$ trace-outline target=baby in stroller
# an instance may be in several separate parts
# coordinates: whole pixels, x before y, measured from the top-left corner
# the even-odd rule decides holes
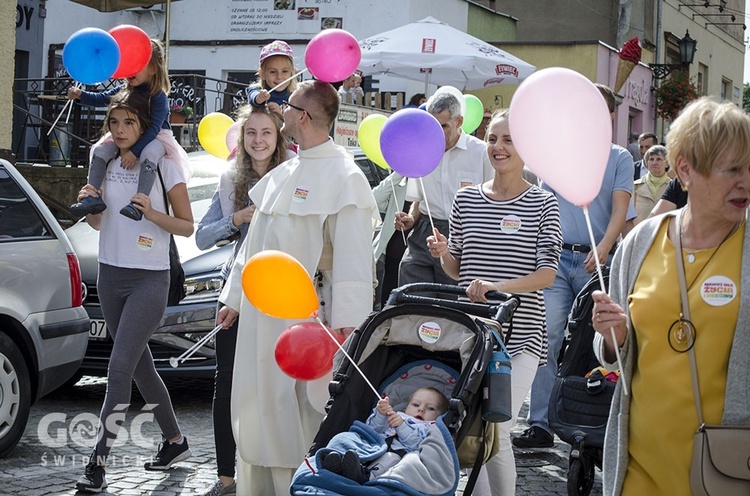
[[[510,378],[509,366],[506,371],[495,357],[504,348],[492,325],[509,322],[518,302],[509,295],[504,295],[499,304],[477,304],[420,295],[424,292],[450,295],[465,294],[465,288],[425,284],[413,284],[394,291],[385,309],[372,315],[351,334],[343,346],[358,369],[339,352],[334,359],[333,377],[328,388],[330,396],[325,408],[327,412],[309,451],[293,477],[290,491],[293,496],[447,496],[455,493],[460,479],[459,467],[478,467],[497,452],[493,423],[504,420],[486,420],[483,415],[487,405],[487,412],[494,412],[492,399],[496,398],[494,384],[497,377]],[[371,464],[390,452],[384,435],[365,423],[381,399],[387,397],[393,411],[406,411],[410,398],[417,389],[433,387],[447,399],[447,410],[432,420],[416,450],[405,453],[389,469],[376,471]],[[343,473],[343,459],[349,449],[355,451],[361,463],[377,473],[376,477],[360,483],[324,467],[324,461],[331,452],[337,452],[341,458]],[[369,383],[375,384],[377,397],[368,393]],[[490,373],[491,366],[498,366],[499,374]],[[470,494],[469,480],[463,494]],[[488,324],[480,316],[488,316]]]
[[[439,416],[447,411],[448,400],[441,392],[431,386],[418,389],[412,393],[404,412],[397,412],[391,407],[388,396],[380,400],[365,423],[384,437],[389,450],[374,461],[366,465],[362,464],[356,450],[347,450],[342,457],[339,452],[331,451],[321,460],[323,468],[342,475],[359,483],[363,483],[380,475],[400,461],[405,454],[419,449],[420,443],[426,438],[429,428]]]

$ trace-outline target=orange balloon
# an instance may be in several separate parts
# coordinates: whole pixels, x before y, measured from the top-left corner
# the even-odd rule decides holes
[[[265,250],[251,257],[247,262],[242,273],[242,284],[244,292],[249,301],[260,311],[270,316],[282,319],[307,319],[312,313],[318,309],[318,298],[311,278],[300,262],[287,253],[275,250]]]

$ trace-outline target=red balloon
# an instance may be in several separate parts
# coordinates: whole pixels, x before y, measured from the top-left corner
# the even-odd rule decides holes
[[[324,329],[316,322],[302,322],[291,326],[282,332],[275,345],[275,359],[280,369],[286,374],[296,380],[310,381],[320,378],[332,370],[333,357],[338,348]],[[344,336],[336,332],[330,331],[340,344],[345,340]]]
[[[127,78],[136,74],[145,68],[149,62],[152,54],[152,48],[149,36],[143,30],[136,26],[130,25],[120,25],[111,29],[109,32],[114,38],[120,50],[120,63],[112,78]]]

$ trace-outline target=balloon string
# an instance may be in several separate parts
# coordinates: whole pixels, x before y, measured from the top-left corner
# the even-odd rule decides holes
[[[584,205],[583,210],[590,238],[590,240],[596,263],[596,267],[601,291],[607,293],[602,272],[595,240],[589,214],[588,207]],[[615,334],[613,325],[610,329],[611,338],[614,345],[616,359],[620,373],[620,378],[622,381],[623,391],[626,396],[628,395],[627,383],[622,364],[619,347],[617,345]]]
[[[73,100],[69,99],[68,99],[57,117],[54,121],[52,125],[47,133],[47,136],[49,136],[62,116],[70,104],[71,109]]]
[[[375,394],[378,401],[382,399],[381,396],[377,390],[368,379],[352,358],[350,356],[344,349],[328,328],[322,322],[319,317],[315,316],[315,319],[325,331],[327,334],[358,372],[366,383],[372,390]]]
[[[426,195],[425,190],[423,183],[422,177],[419,177],[419,182],[422,192],[422,197],[424,201],[427,211],[428,216],[431,226],[433,233],[435,230],[435,228],[433,220],[431,215],[429,206]]]
[[[66,121],[65,119],[66,125],[69,121],[70,115],[73,107],[72,103],[71,104],[68,108],[68,111],[66,117]],[[80,84],[77,80],[74,85],[75,90],[76,89],[80,88],[81,85]],[[68,100],[70,101],[72,102],[72,100]]]
[[[213,330],[208,333],[178,357],[173,357],[169,360],[171,367],[176,368],[181,363],[191,357],[194,353],[208,342],[212,338],[223,328],[223,324],[218,324]]]
[[[269,90],[269,93],[275,91],[290,81],[307,71],[307,69],[305,68],[281,82],[274,87]]]
[[[390,183],[394,200],[394,201],[398,201],[396,193],[394,184],[393,183],[393,179],[392,174],[390,178]],[[407,245],[407,242],[405,233],[402,229],[401,232],[402,236],[404,244],[405,245]],[[401,210],[400,209],[399,205],[397,205],[397,209]],[[386,242],[387,244],[387,239]]]

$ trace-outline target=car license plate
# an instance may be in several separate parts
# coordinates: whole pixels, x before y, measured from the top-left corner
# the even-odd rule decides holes
[[[105,321],[96,319],[91,319],[90,322],[89,339],[107,339],[107,329]]]

